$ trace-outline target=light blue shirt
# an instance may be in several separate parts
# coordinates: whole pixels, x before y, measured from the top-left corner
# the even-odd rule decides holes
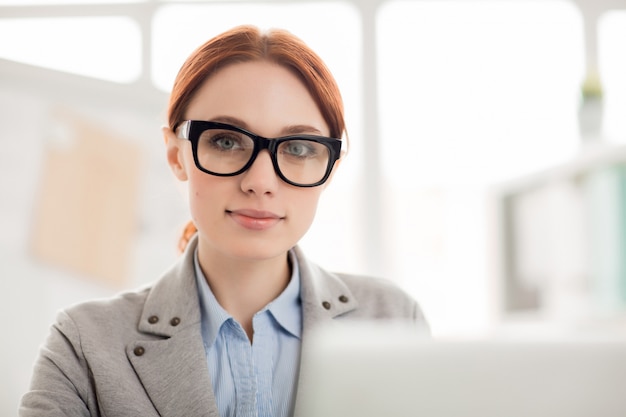
[[[242,326],[228,313],[218,303],[205,278],[195,253],[195,268],[202,319],[202,333],[209,371],[218,409],[221,417],[287,417],[292,415],[299,371],[302,323],[299,270],[297,260],[294,254],[291,250],[288,255],[292,266],[292,274],[289,284],[281,294],[253,317],[254,338],[251,344]]]

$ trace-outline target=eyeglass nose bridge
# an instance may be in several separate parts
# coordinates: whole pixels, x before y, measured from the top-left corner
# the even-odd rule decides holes
[[[271,156],[275,155],[278,141],[275,139],[270,139],[259,136],[254,136],[252,137],[256,144],[256,149],[255,154],[258,154],[262,150],[268,150]]]
[[[275,172],[281,179],[286,180],[279,167],[277,157],[277,149],[280,141],[276,139],[270,139],[266,138],[256,135],[248,135],[253,139],[255,146],[252,154],[248,162],[240,172],[245,172],[253,165],[261,151],[267,150]]]

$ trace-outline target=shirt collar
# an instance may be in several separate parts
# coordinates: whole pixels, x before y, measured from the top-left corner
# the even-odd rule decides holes
[[[300,275],[298,261],[293,250],[290,250],[288,254],[292,269],[291,279],[288,285],[282,293],[274,300],[268,304],[267,308],[275,319],[283,329],[295,336],[301,339],[302,327],[302,314],[300,292]]]
[[[288,254],[292,269],[291,277],[288,285],[278,297],[267,305],[262,311],[269,311],[282,328],[296,337],[301,338],[302,328],[302,315],[300,293],[300,275],[298,261],[293,250],[289,250]],[[208,346],[212,346],[223,323],[232,317],[219,303],[212,292],[200,267],[196,250],[194,254],[194,264],[201,314],[203,342]]]
[[[212,346],[223,323],[231,317],[221,306],[216,299],[210,288],[204,275],[200,267],[196,250],[194,254],[194,263],[201,314],[202,334],[204,342],[206,346]]]

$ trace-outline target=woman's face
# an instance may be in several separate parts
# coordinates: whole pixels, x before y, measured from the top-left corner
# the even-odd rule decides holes
[[[240,175],[229,177],[217,177],[202,172],[195,166],[190,142],[176,137],[171,131],[166,131],[168,159],[174,172],[179,179],[188,181],[190,210],[199,234],[199,250],[206,256],[222,256],[252,260],[268,259],[282,255],[299,241],[313,221],[319,198],[324,186],[306,188],[289,185],[280,179],[275,172],[268,151],[261,151],[250,168]],[[185,115],[185,119],[223,122],[246,129],[260,136],[271,138],[300,133],[329,136],[329,129],[317,106],[304,85],[293,73],[278,65],[263,61],[232,64],[223,68],[206,80],[192,100]]]

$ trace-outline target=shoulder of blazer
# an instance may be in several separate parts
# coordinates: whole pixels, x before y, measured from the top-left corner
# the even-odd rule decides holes
[[[359,275],[329,272],[307,259],[299,247],[294,248],[300,266],[301,282],[301,293],[305,323],[309,314],[317,318],[328,317],[336,318],[341,317],[361,319],[407,319],[413,321],[425,322],[422,312],[417,302],[397,285],[388,280]]]
[[[111,332],[145,333],[169,337],[190,325],[197,325],[200,321],[200,313],[193,267],[193,257],[196,241],[192,240],[188,249],[160,279],[153,283],[135,290],[124,292],[114,297],[80,303],[65,310],[66,315],[65,319],[71,319],[80,332],[89,334],[102,329]]]
[[[344,283],[350,288],[362,307],[359,316],[363,315],[368,318],[397,319],[406,319],[418,321],[425,321],[422,311],[415,299],[405,291],[397,285],[389,280],[360,275],[346,274],[337,274]]]

